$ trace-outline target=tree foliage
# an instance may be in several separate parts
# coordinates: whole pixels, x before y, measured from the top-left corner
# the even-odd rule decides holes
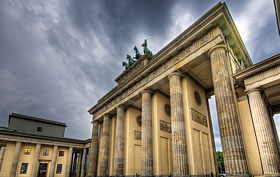
[[[226,173],[225,172],[224,163],[223,152],[218,151],[216,152],[217,160],[218,170],[220,174]]]

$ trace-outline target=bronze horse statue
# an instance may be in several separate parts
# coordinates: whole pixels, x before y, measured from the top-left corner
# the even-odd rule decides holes
[[[145,54],[149,54],[150,56],[154,56],[153,55],[152,51],[148,49],[147,41],[146,39],[142,45],[144,48],[144,52]]]
[[[135,53],[135,57],[132,58],[135,58],[137,60],[142,56],[139,51],[137,47],[135,45],[134,50],[136,54]]]
[[[128,60],[128,64],[127,62],[122,62],[122,66],[125,66],[125,70],[126,69],[132,65],[135,61],[130,55],[129,56],[128,54],[126,59]]]

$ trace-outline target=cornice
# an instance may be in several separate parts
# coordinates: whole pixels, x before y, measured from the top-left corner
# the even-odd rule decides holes
[[[244,79],[245,79],[251,76],[266,70],[270,68],[274,67],[278,65],[280,65],[280,53],[276,55],[269,58],[254,65],[239,72],[234,74],[233,76],[236,80],[236,81],[240,83],[244,81]]]

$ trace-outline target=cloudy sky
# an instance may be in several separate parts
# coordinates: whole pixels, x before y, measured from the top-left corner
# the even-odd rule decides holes
[[[30,0],[23,1],[15,0],[0,0],[0,126],[7,126],[8,116],[11,112],[15,112],[60,121],[67,123],[66,136],[81,139],[89,138],[91,134],[91,118],[87,111],[102,96],[117,84],[113,81],[124,69],[120,63],[125,60],[126,53],[133,54],[133,45],[139,46],[144,39],[148,39],[150,48],[155,53],[194,22],[208,10],[214,6],[218,1],[192,0],[146,0],[142,1],[130,0],[50,0],[46,1]],[[228,0],[226,2],[254,64],[280,52],[280,45],[276,22],[273,0]],[[214,99],[210,100],[215,130],[217,130],[217,125]],[[215,133],[218,151],[221,149],[218,136],[218,130]],[[280,117],[278,117],[276,125],[280,125]]]

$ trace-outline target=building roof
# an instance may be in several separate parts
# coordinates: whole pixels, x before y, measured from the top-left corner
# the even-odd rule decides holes
[[[29,116],[16,113],[11,113],[13,114],[9,115],[9,124],[10,122],[11,117],[22,119],[34,121],[39,122],[51,124],[60,126],[67,127],[67,125],[65,123],[61,122],[54,121],[41,118]]]
[[[0,130],[0,134],[5,134],[13,136],[27,137],[40,139],[43,140],[52,140],[64,142],[78,143],[81,144],[89,143],[92,140],[90,139],[83,140],[77,139],[61,137],[58,137],[46,135],[35,133],[20,131],[13,130],[1,127]]]

